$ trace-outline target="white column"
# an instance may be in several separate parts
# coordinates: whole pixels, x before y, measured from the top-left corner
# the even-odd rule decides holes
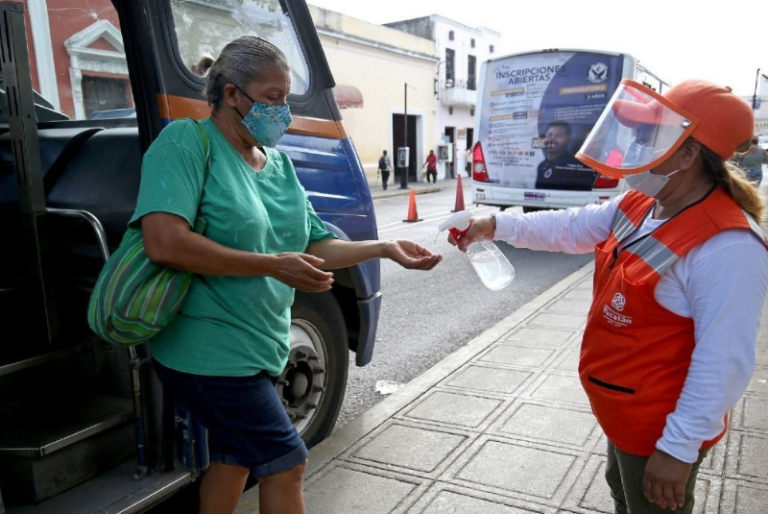
[[[60,103],[52,45],[50,25],[46,0],[28,0],[27,4],[29,15],[36,60],[39,86],[41,95],[52,104],[55,110],[60,111]]]
[[[84,97],[82,87],[82,74],[80,66],[79,54],[72,52],[70,55],[70,73],[72,97],[75,111],[75,120],[81,120],[86,119],[84,104]]]

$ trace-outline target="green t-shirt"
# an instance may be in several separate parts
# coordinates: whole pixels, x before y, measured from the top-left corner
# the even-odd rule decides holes
[[[289,348],[290,310],[294,296],[294,289],[275,278],[195,275],[179,314],[150,343],[150,350],[155,358],[169,368],[194,374],[218,376],[249,376],[265,370],[272,375],[279,375],[286,364]],[[261,171],[255,173],[209,118],[201,122],[209,138],[211,162],[199,212],[208,222],[204,236],[229,248],[258,253],[304,252],[310,243],[335,237],[316,215],[287,155],[275,149],[266,148],[267,163]],[[141,185],[132,224],[151,212],[166,212],[180,216],[193,225],[198,213],[198,204],[204,178],[204,149],[199,129],[192,120],[180,120],[167,126],[149,148],[143,160]]]

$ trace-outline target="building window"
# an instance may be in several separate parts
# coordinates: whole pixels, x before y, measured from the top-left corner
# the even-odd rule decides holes
[[[494,53],[495,48],[494,45],[490,45],[489,48],[489,53]]]
[[[448,38],[451,42],[452,41],[455,39],[454,31],[452,29],[448,34]]]
[[[475,40],[474,38],[470,40],[471,44],[471,47],[474,48],[475,48]]]
[[[468,59],[467,90],[476,90],[476,56],[470,55],[469,54]]]
[[[446,76],[445,80],[445,84],[447,88],[453,87],[455,83],[455,51],[452,49],[446,49],[445,58],[445,64],[446,62],[445,70]]]
[[[83,96],[83,100],[86,118],[95,112],[108,110],[125,109],[129,107],[128,100],[127,89],[128,80],[83,76],[82,82]]]
[[[470,108],[470,116],[474,117],[475,115],[475,108],[473,107],[474,108]]]
[[[453,107],[451,106],[450,105],[448,110],[449,114],[449,115],[453,115]]]

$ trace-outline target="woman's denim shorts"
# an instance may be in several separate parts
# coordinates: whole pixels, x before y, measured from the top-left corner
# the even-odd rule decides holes
[[[197,416],[208,431],[210,461],[248,468],[254,477],[270,476],[286,471],[304,462],[309,454],[306,446],[291,423],[275,389],[276,378],[263,371],[254,376],[234,377],[205,376],[185,373],[170,369],[153,360],[154,368],[165,389],[177,400],[183,403],[189,411]]]

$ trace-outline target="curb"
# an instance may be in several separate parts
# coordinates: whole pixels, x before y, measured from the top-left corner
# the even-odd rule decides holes
[[[439,187],[435,187],[433,188],[426,188],[422,189],[410,188],[402,190],[400,189],[396,192],[372,195],[372,199],[381,199],[409,195],[411,189],[414,189],[416,195],[439,192],[443,189]]]

